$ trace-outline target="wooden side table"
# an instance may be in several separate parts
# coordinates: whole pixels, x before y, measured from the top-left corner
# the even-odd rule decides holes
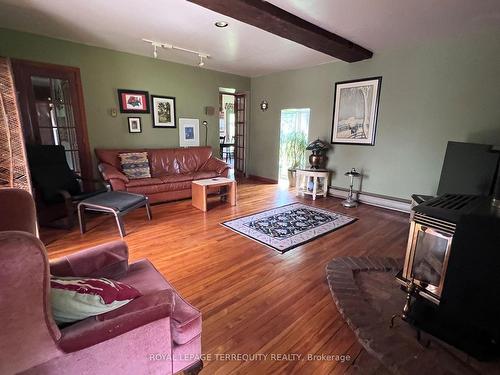
[[[325,169],[296,169],[296,195],[311,195],[314,201],[318,195],[326,198],[328,190],[329,171]],[[308,186],[312,180],[312,187]]]
[[[218,196],[229,195],[229,202],[232,206],[236,206],[236,181],[223,177],[215,177],[217,178],[212,178],[200,180],[196,180],[192,182],[192,205],[197,208],[205,212],[207,211],[207,190],[211,188],[226,187],[228,191],[225,193]]]

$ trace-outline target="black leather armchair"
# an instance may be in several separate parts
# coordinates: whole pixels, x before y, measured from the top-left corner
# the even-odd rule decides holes
[[[85,181],[70,168],[67,162],[64,147],[59,145],[27,145],[27,153],[37,209],[39,225],[58,226],[54,221],[64,218],[64,227],[70,229],[74,224],[75,204],[84,199],[106,191],[101,182],[97,180],[91,180],[92,184],[101,183],[101,187],[88,191],[84,191],[82,187],[89,184],[84,184]]]

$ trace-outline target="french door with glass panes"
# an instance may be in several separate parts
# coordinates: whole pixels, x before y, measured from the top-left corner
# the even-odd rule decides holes
[[[67,161],[70,168],[86,179],[90,179],[92,174],[91,164],[82,92],[79,69],[71,67],[33,62],[21,60],[13,60],[13,66],[16,88],[18,94],[25,138],[27,143],[31,144],[52,145],[61,145],[65,148]]]
[[[245,160],[246,144],[246,94],[235,94],[235,163],[234,167],[235,171],[235,175],[239,177],[246,175],[246,164]]]

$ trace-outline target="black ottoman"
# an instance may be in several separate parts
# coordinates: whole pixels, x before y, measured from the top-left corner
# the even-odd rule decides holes
[[[147,197],[143,195],[131,193],[123,192],[110,191],[89,198],[82,201],[78,204],[78,214],[81,234],[86,232],[85,221],[85,210],[114,214],[122,239],[126,234],[125,228],[122,219],[122,217],[133,209],[145,206],[146,208],[148,219],[152,219],[151,211]]]

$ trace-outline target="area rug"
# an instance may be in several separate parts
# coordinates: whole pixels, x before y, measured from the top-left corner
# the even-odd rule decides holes
[[[314,207],[298,203],[294,203],[284,206],[260,212],[255,214],[224,222],[222,225],[240,234],[265,245],[279,252],[284,253],[294,248],[340,228],[355,221],[355,218],[328,210]]]

